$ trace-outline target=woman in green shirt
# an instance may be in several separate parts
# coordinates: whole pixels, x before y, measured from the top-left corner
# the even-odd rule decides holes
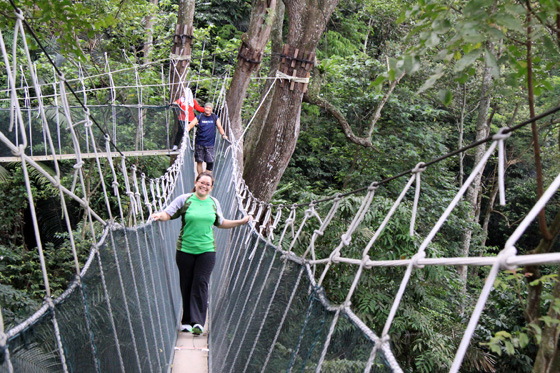
[[[216,249],[212,226],[228,229],[247,223],[251,219],[250,215],[238,220],[224,219],[219,202],[209,194],[213,188],[214,180],[210,173],[204,172],[198,175],[195,181],[194,192],[181,195],[174,200],[162,211],[153,214],[152,219],[164,221],[181,217],[181,228],[177,245],[176,261],[179,270],[183,307],[181,331],[187,331],[196,334],[202,334],[206,318],[208,295],[208,285],[215,262]]]

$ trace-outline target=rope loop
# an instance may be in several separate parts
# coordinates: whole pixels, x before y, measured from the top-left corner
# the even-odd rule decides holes
[[[494,135],[492,137],[493,140],[497,141],[506,139],[510,137],[512,132],[504,133],[506,131],[510,129],[507,127],[503,127],[505,128],[502,128]]]
[[[329,258],[331,262],[336,264],[339,263],[340,255],[338,251],[336,249],[330,256],[330,258]]]
[[[25,154],[24,150],[25,148],[23,144],[20,144],[16,149],[18,150],[14,150],[11,152],[15,155],[14,156],[20,157],[24,154]]]
[[[411,264],[412,264],[414,268],[424,268],[424,265],[420,265],[418,262],[420,261],[418,260],[424,259],[426,256],[425,252],[420,252],[416,254],[411,258]]]
[[[420,173],[426,170],[426,166],[424,162],[420,162],[410,171],[414,174]]]
[[[378,182],[373,182],[373,184],[372,182],[368,188],[368,190],[369,192],[374,191],[378,188],[379,184]]]
[[[325,233],[321,230],[314,230],[314,234],[318,235],[319,236],[323,236],[324,234]]]
[[[371,268],[367,266],[367,264],[370,260],[369,254],[368,256],[367,254],[363,256],[361,264],[364,268],[369,268],[367,269]]]
[[[106,142],[110,142],[111,140],[111,136],[110,138],[109,134],[105,134],[105,135],[104,137]]]
[[[497,258],[501,269],[512,270],[513,270],[518,267],[507,263],[507,261],[510,257],[514,257],[517,253],[517,250],[515,246],[511,246],[511,247],[503,249],[498,255]]]
[[[23,21],[25,19],[22,9],[18,8],[14,11],[16,17],[18,20]]]
[[[44,297],[44,302],[48,305],[50,309],[54,309],[55,307],[54,302],[52,298],[52,297],[47,295],[47,296]]]
[[[352,239],[352,236],[348,234],[343,234],[341,237],[341,242],[342,242],[344,246],[348,246],[350,243]]]

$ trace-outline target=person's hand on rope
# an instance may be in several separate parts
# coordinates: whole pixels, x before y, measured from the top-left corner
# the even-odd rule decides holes
[[[160,211],[162,212],[157,212],[152,214],[152,216],[151,216],[154,221],[165,221],[170,220],[170,217],[168,213],[164,211]]]

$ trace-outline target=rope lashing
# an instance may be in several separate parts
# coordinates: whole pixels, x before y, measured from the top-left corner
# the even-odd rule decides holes
[[[506,202],[505,197],[505,172],[504,167],[506,160],[505,147],[504,140],[511,136],[511,132],[504,133],[508,128],[501,128],[492,138],[498,142],[498,157],[499,155],[498,164],[498,180],[500,200],[500,205],[505,206]]]
[[[289,75],[286,74],[280,71],[277,71],[276,73],[276,77],[280,79],[283,79],[292,81],[298,83],[309,83],[309,77],[300,77]]]

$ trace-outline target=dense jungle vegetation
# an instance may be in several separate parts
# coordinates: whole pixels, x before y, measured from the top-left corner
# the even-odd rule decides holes
[[[294,152],[272,200],[277,203],[296,203],[367,186],[471,143],[560,105],[560,1],[477,0],[444,2],[440,0],[341,0],[330,18],[316,50],[317,61],[301,109],[300,132]],[[23,0],[18,2],[48,51],[67,76],[78,76],[78,63],[90,74],[104,70],[105,52],[113,69],[129,64],[123,55],[138,64],[169,58],[179,2],[175,0]],[[492,158],[462,204],[430,248],[430,256],[443,257],[496,255],[542,192],[560,172],[560,114],[555,114],[515,132],[506,142],[506,206],[497,204],[497,158]],[[560,285],[557,266],[538,266],[505,271],[497,283],[463,365],[463,372],[560,372]],[[390,332],[395,353],[405,372],[448,372],[488,269],[430,267],[416,274]],[[40,306],[44,293],[41,275],[20,164],[0,164],[0,303],[6,329],[16,325]],[[411,257],[417,250],[418,245],[466,179],[480,156],[480,147],[447,159],[428,169],[422,176],[423,199],[418,214],[418,237],[408,236],[412,202],[405,202],[370,256],[388,259]],[[247,0],[196,0],[194,23],[193,68],[199,76],[231,74],[254,4]],[[39,173],[31,175],[48,262],[54,296],[60,294],[74,274],[69,242],[55,201],[59,193]],[[366,274],[352,302],[360,317],[374,330],[381,331],[404,272],[400,269],[387,268]],[[540,225],[536,221],[516,246],[519,254],[559,252],[560,202],[557,194],[545,210]],[[367,215],[350,249],[358,252],[367,242],[405,183],[401,178],[380,188],[373,206],[376,213]],[[82,261],[88,255],[92,232],[86,223],[83,208],[69,203]],[[329,273],[324,285],[334,301],[343,301],[354,274],[339,267]],[[244,124],[250,119],[264,92],[263,84],[251,83],[242,113]],[[153,157],[136,160],[140,170],[151,176],[161,175],[168,166],[168,159]],[[340,226],[351,220],[363,200],[358,194],[345,201]],[[14,15],[8,1],[1,1],[0,12],[7,21],[1,27],[5,39],[13,32]],[[104,212],[103,198],[94,197],[99,181],[92,166],[88,173],[92,205]],[[43,52],[29,39],[38,72],[52,72]],[[269,42],[257,76],[267,77],[275,52]],[[145,83],[160,79],[158,66],[141,71]],[[148,104],[166,105],[159,92],[144,92]],[[90,102],[105,104],[110,99],[106,93],[91,94]],[[63,164],[66,183],[72,183],[72,163]],[[366,145],[352,141],[347,133],[370,140]],[[195,96],[202,98],[210,90],[203,82]],[[1,61],[0,81],[5,88],[7,77]],[[136,102],[134,96],[121,96],[118,103]],[[153,48],[145,50],[147,35],[153,36]],[[107,81],[92,79],[92,86],[108,85]],[[133,84],[135,77],[132,71],[123,78]],[[113,175],[105,175],[110,186]]]

